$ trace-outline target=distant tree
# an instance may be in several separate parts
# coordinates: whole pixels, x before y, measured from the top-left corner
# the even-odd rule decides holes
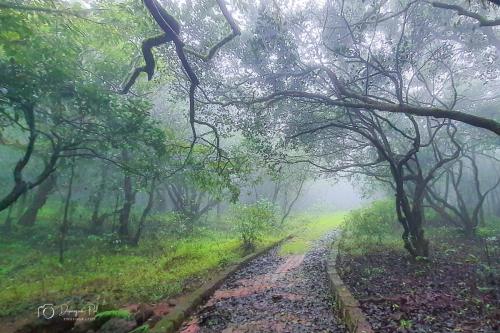
[[[445,222],[457,226],[463,230],[467,236],[471,237],[475,235],[477,229],[484,221],[484,213],[483,208],[486,202],[487,197],[500,185],[500,176],[494,174],[496,170],[498,175],[498,164],[495,168],[495,161],[484,159],[480,162],[478,160],[478,155],[468,149],[463,149],[460,158],[453,163],[447,166],[442,172],[441,177],[436,177],[428,186],[426,198],[429,204],[439,215]],[[486,181],[481,175],[479,163],[483,166],[490,165],[489,170],[493,171]]]

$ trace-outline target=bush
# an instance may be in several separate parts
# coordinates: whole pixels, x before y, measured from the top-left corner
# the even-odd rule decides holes
[[[346,237],[351,238],[355,242],[367,244],[371,243],[382,244],[384,240],[394,235],[397,218],[394,203],[393,201],[384,200],[373,202],[369,207],[355,210],[353,211],[346,217],[344,229],[346,233]]]
[[[234,223],[237,231],[242,239],[245,250],[253,250],[257,241],[262,237],[265,232],[270,230],[277,225],[278,220],[276,207],[271,203],[267,201],[259,201],[253,204],[235,204],[232,208],[232,219],[234,219]]]

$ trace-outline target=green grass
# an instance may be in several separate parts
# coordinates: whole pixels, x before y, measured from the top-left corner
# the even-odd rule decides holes
[[[308,217],[298,217],[291,223],[298,225],[297,229],[294,233],[294,238],[284,244],[280,250],[280,254],[284,255],[295,254],[302,254],[308,251],[314,242],[316,240],[329,231],[340,228],[346,215],[345,211],[336,213],[322,214],[323,215]]]
[[[1,241],[0,246],[0,268],[0,316],[14,315],[27,310],[33,310],[41,304],[58,301],[71,296],[81,296],[98,303],[113,306],[129,302],[151,302],[180,293],[188,281],[195,279],[202,279],[211,271],[222,267],[244,256],[239,238],[235,235],[212,234],[194,237],[182,240],[165,240],[161,242],[144,242],[137,248],[124,247],[114,250],[100,246],[94,242],[82,242],[81,246],[71,248],[67,251],[64,265],[59,265],[56,249],[49,248],[44,251],[29,244],[18,241]],[[278,239],[278,236],[270,236],[258,243],[258,249]]]
[[[59,264],[56,244],[57,236],[56,226],[51,219],[53,207],[49,207],[43,213],[36,226],[28,233],[22,229],[16,230],[10,237],[0,237],[0,317],[10,316],[34,310],[41,304],[65,301],[98,303],[101,308],[112,309],[127,303],[144,302],[152,302],[171,297],[199,284],[214,271],[234,262],[246,255],[239,235],[235,231],[205,228],[191,236],[167,236],[159,239],[142,241],[138,247],[132,247],[116,244],[111,246],[109,238],[88,236],[82,232],[77,232],[68,239],[69,247],[65,254],[65,264]],[[286,221],[281,231],[269,232],[258,241],[256,251],[291,233],[297,236],[284,244],[280,254],[294,254],[306,252],[313,242],[327,232],[341,226],[345,213],[293,217]]]
[[[376,253],[376,252],[389,250],[402,251],[404,250],[403,246],[403,242],[400,235],[395,233],[390,233],[380,241],[375,239],[361,240],[352,237],[344,234],[341,239],[339,243],[341,250],[349,253],[354,256],[363,256],[369,253]]]

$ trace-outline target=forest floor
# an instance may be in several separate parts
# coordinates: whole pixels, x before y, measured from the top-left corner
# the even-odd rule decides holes
[[[337,235],[336,231],[331,231],[317,241],[303,253],[285,254],[283,249],[274,249],[267,254],[254,260],[227,280],[214,294],[181,328],[180,333],[202,333],[221,332],[225,333],[292,332],[345,332],[345,328],[335,316],[325,268],[325,260],[331,244]],[[292,246],[295,250],[298,246]]]
[[[434,250],[432,261],[411,263],[402,250],[388,248],[361,254],[342,252],[338,259],[337,265],[342,278],[360,302],[362,309],[376,332],[500,332],[500,282],[498,272],[500,272],[500,259],[497,253],[485,252],[484,241],[468,241],[446,237],[434,239]]]

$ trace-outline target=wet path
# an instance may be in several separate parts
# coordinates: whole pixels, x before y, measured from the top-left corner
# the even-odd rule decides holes
[[[181,329],[181,333],[204,333],[213,332],[234,333],[246,332],[251,333],[266,332],[345,332],[344,328],[335,317],[333,310],[324,264],[328,249],[336,233],[330,233],[316,243],[313,249],[303,255],[280,256],[277,248],[267,254],[254,260],[247,266],[229,278]]]

